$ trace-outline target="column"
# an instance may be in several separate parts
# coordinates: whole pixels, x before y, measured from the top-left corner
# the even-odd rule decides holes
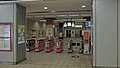
[[[120,0],[118,0],[118,67],[120,67]]]
[[[94,4],[93,11],[94,17],[93,15],[94,19],[94,22],[96,27],[95,31],[96,30],[95,36],[96,36],[95,40],[94,51],[93,66],[97,66],[95,68],[99,67],[103,68],[107,67],[111,68],[112,67],[117,67],[117,60],[118,62],[117,55],[117,45],[118,47],[117,42],[118,44],[117,39],[118,39],[117,36],[117,25],[118,27],[117,22],[117,0],[94,0]]]
[[[0,63],[10,63],[15,64],[20,62],[21,61],[26,59],[25,43],[25,34],[23,35],[22,40],[21,42],[18,38],[19,38],[18,31],[19,33],[19,28],[18,30],[19,26],[21,30],[24,30],[25,28],[25,22],[26,12],[26,8],[16,3],[4,3],[0,4],[0,23],[10,23],[11,25],[11,38],[10,36],[11,40],[10,42],[11,48],[10,50],[1,50],[3,47],[1,47],[0,51]],[[0,42],[0,46],[2,42],[3,43],[1,40]],[[7,26],[6,28],[8,28]],[[7,44],[6,46],[8,46]]]
[[[54,24],[54,19],[56,18],[45,18],[46,20],[46,38],[49,39],[53,39],[54,37],[54,26],[53,28]]]

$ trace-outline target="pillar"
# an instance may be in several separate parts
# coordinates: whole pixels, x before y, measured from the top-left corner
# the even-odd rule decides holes
[[[93,66],[96,68],[107,68],[105,67],[112,68],[117,68],[118,66],[118,19],[117,14],[118,16],[118,12],[117,9],[118,11],[117,1],[120,1],[118,0],[94,0],[93,3],[94,3],[93,10],[93,18],[95,25],[96,29],[95,27],[96,32],[95,30],[95,36],[94,40],[95,39],[94,43],[95,43],[93,47],[94,48],[93,52],[94,50],[93,57]]]
[[[120,0],[118,0],[118,48],[117,46],[118,52],[118,67],[120,68]]]
[[[54,26],[53,28],[54,24],[54,19],[56,18],[45,18],[46,20],[46,38],[49,40],[54,38]]]
[[[11,38],[10,36],[11,40],[10,42],[11,44],[11,49],[7,51],[7,50],[0,50],[0,63],[7,63],[16,64],[26,59],[26,55],[25,44],[25,34],[23,38],[23,39],[24,40],[19,42],[18,35],[19,34],[18,31],[19,31],[18,29],[21,25],[23,30],[23,27],[25,30],[25,22],[26,12],[26,8],[16,3],[3,3],[1,4],[0,5],[0,23],[11,23]],[[1,47],[1,49],[5,48],[3,47]],[[0,42],[3,43],[1,40]]]

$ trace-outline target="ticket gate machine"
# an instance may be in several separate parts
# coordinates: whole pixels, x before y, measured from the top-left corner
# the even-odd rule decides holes
[[[56,42],[56,52],[59,53],[63,51],[63,42],[60,40]]]
[[[45,44],[44,40],[37,40],[36,44],[35,45],[35,50],[36,52],[40,52],[40,51],[44,50]]]
[[[46,53],[48,53],[52,51],[53,49],[54,51],[54,42],[51,40],[49,40],[45,42],[45,49]]]

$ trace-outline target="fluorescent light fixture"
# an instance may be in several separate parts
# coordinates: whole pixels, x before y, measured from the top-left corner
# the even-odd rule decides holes
[[[69,23],[68,21],[67,26],[71,26],[72,25],[70,21]]]
[[[78,15],[68,15],[71,16],[80,16]]]
[[[75,27],[75,23],[73,21],[72,23],[72,27]]]
[[[81,16],[91,16],[91,14],[81,14]]]
[[[56,15],[59,17],[68,16],[66,15]]]
[[[46,6],[44,6],[44,10],[47,10],[49,8]]]
[[[75,25],[76,28],[82,28],[82,25]]]
[[[55,15],[46,15],[48,16],[44,16],[47,17],[55,17]]]
[[[45,17],[43,16],[33,16],[36,17]]]
[[[82,8],[85,8],[87,6],[83,5]]]
[[[67,23],[65,21],[64,26],[65,27],[67,27]]]
[[[50,11],[54,13],[55,12],[57,11]]]

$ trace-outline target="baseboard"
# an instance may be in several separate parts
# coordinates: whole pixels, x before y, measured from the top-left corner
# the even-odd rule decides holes
[[[114,67],[102,66],[93,66],[93,68],[120,68],[118,67]]]
[[[26,60],[26,58],[23,59],[13,63],[15,65],[20,63]]]
[[[7,65],[11,64],[9,65],[13,64],[13,62],[1,61],[0,60],[0,64],[9,64]]]
[[[25,58],[16,62],[10,62],[4,61],[0,61],[0,64],[6,64],[15,65],[20,63],[25,60],[27,59]]]

